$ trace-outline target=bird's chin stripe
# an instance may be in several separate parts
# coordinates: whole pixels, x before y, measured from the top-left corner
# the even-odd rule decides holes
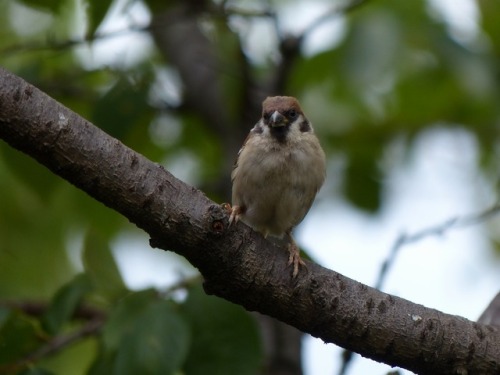
[[[280,127],[270,127],[270,133],[278,142],[283,143],[286,141],[286,138],[289,131],[289,126],[282,126]]]

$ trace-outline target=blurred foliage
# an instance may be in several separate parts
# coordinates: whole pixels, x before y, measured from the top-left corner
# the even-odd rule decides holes
[[[0,309],[0,373],[49,374],[85,374],[136,373],[153,374],[257,373],[262,365],[260,341],[254,321],[243,309],[202,293],[199,285],[179,285],[188,298],[179,300],[154,290],[130,291],[123,280],[110,247],[121,232],[134,230],[126,220],[39,166],[35,161],[0,143],[0,300],[39,301],[44,311],[33,312],[6,304]],[[374,213],[382,207],[384,171],[379,163],[387,147],[395,139],[405,139],[408,146],[419,133],[438,123],[465,128],[478,140],[482,165],[492,182],[498,179],[497,149],[500,114],[500,22],[500,3],[496,0],[477,0],[478,20],[475,30],[459,31],[422,0],[369,1],[340,17],[345,21],[339,41],[311,54],[299,53],[285,81],[284,93],[300,97],[328,153],[341,153],[347,162],[342,186],[345,198],[358,208]],[[207,194],[220,201],[229,199],[220,186],[228,184],[224,149],[228,138],[240,145],[242,135],[259,116],[258,112],[239,129],[215,130],[187,104],[184,87],[174,67],[152,48],[127,62],[118,54],[113,63],[101,63],[92,49],[103,37],[103,25],[110,17],[132,20],[139,4],[154,15],[182,2],[166,1],[15,0],[0,3],[0,64],[36,86],[137,151],[180,172],[182,177],[203,187]],[[256,7],[268,11],[268,1],[254,2],[251,11],[243,12],[249,1],[205,1],[195,3],[199,24],[213,46],[221,74],[220,83],[228,118],[236,118],[248,99],[244,91],[250,81],[257,86],[274,75],[280,59],[270,53],[264,58],[250,48],[250,31],[266,22],[271,30],[275,20],[266,12],[255,12]],[[87,318],[76,313],[85,306],[107,315],[103,328],[88,335],[82,334]],[[79,339],[45,356],[31,361],[32,355],[58,337],[74,333]],[[262,48],[283,36],[260,34]],[[276,0],[277,9],[288,2]],[[175,164],[188,160],[191,167]],[[137,49],[131,40],[128,50]],[[301,39],[307,44],[309,33]]]

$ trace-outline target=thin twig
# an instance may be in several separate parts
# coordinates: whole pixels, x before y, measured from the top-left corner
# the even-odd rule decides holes
[[[15,363],[2,365],[0,368],[0,374],[10,374],[18,372],[30,365],[40,360],[56,353],[64,349],[70,345],[98,332],[104,324],[105,320],[99,318],[90,321],[83,325],[80,329],[65,335],[56,336],[41,347]]]
[[[49,302],[33,300],[23,300],[19,301],[13,300],[0,300],[0,308],[3,308],[21,311],[25,314],[30,316],[39,317],[45,313],[49,306]],[[82,304],[76,308],[72,316],[76,319],[87,320],[103,319],[107,316],[104,311],[88,305]]]
[[[462,228],[482,223],[500,212],[500,202],[498,202],[486,210],[475,214],[471,214],[461,217],[453,217],[436,226],[425,228],[412,234],[401,233],[394,242],[388,255],[384,261],[380,269],[375,288],[382,289],[383,285],[399,251],[403,246],[420,241],[425,238],[433,236],[443,236],[448,230]]]
[[[143,32],[148,30],[150,26],[131,26],[126,28],[105,33],[99,33],[79,38],[72,38],[61,41],[55,41],[48,37],[48,42],[36,42],[12,45],[7,47],[0,51],[3,57],[23,51],[52,50],[56,51],[70,48],[98,40],[102,40],[116,37],[124,35],[128,33],[137,32]]]
[[[269,9],[258,10],[250,9],[246,9],[238,7],[233,5],[229,6],[226,6],[224,9],[225,14],[229,16],[238,16],[246,18],[270,18],[275,17],[275,12],[269,8]]]
[[[359,7],[366,4],[370,0],[353,0],[347,2],[343,4],[339,4],[333,7],[327,12],[320,16],[304,29],[301,36],[303,40],[307,35],[312,33],[316,29],[323,24],[337,17],[342,16]]]

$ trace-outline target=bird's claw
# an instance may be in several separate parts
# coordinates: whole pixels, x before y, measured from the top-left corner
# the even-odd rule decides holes
[[[229,227],[234,221],[235,225],[239,220],[239,216],[242,211],[240,206],[234,205],[236,206],[232,206],[228,203],[224,203],[223,202],[222,207],[230,216],[229,217]]]
[[[232,212],[232,208],[230,204],[230,203],[225,202],[227,203],[222,203],[221,205],[222,209],[226,211],[227,214],[231,214]]]
[[[288,266],[292,265],[293,263],[293,269],[292,278],[295,278],[298,274],[300,266],[303,266],[307,268],[307,266],[305,262],[301,259],[300,255],[300,251],[296,244],[293,242],[288,245],[289,257],[288,262]]]

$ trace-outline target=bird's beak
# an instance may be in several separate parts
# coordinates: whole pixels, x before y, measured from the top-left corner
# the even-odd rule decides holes
[[[282,114],[277,111],[274,111],[270,118],[270,123],[271,127],[281,127],[286,125],[287,124],[287,120]]]

